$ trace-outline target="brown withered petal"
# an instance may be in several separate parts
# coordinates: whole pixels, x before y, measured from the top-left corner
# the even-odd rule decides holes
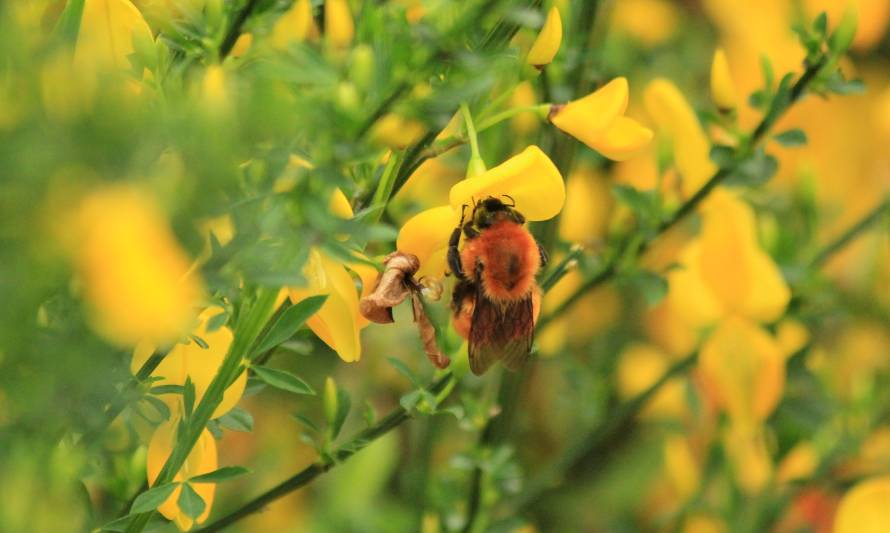
[[[417,292],[412,292],[412,303],[414,314],[414,320],[417,325],[424,348],[426,354],[433,365],[440,369],[446,368],[450,363],[450,359],[441,352],[436,342],[436,337],[435,328],[427,316],[422,303],[420,294]]]
[[[411,293],[413,282],[405,283],[419,268],[420,264],[418,258],[412,254],[394,252],[384,259],[384,270],[378,277],[375,289],[372,293],[361,299],[359,308],[362,315],[369,320],[376,323],[384,324],[393,323],[392,308],[405,300]]]

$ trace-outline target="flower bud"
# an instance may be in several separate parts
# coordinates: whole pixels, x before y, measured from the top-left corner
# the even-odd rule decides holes
[[[552,62],[560,47],[562,39],[562,24],[559,11],[556,7],[552,7],[539,34],[532,46],[527,57],[527,62],[539,69],[540,69]]]
[[[331,45],[336,48],[344,48],[350,45],[354,37],[354,22],[348,4],[346,0],[326,0],[325,5],[325,29],[326,37]]]
[[[726,55],[723,49],[719,48],[715,51],[712,63],[710,84],[712,99],[721,112],[729,112],[735,109],[737,105],[737,99],[735,85],[732,79]]]

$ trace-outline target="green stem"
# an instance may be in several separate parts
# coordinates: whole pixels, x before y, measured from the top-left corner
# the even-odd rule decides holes
[[[173,450],[157,477],[154,484],[156,486],[171,482],[182,467],[195,444],[199,439],[212,415],[223,398],[223,394],[228,387],[245,369],[243,364],[259,334],[274,312],[274,305],[278,291],[274,289],[264,287],[259,289],[256,300],[237,325],[234,340],[216,375],[190,417],[177,433],[177,440]],[[137,533],[142,531],[155,511],[135,515],[126,529],[126,533]]]
[[[478,131],[481,132],[504,121],[512,118],[522,113],[529,112],[533,112],[539,116],[546,115],[552,104],[546,103],[544,104],[538,104],[529,106],[515,107],[508,109],[496,114],[491,117],[480,122],[478,126]]]
[[[883,217],[890,207],[890,199],[885,199],[834,241],[829,244],[820,251],[812,260],[810,264],[812,269],[817,269],[823,266],[834,254],[842,249],[851,242],[854,238],[877,222]]]
[[[471,156],[468,166],[467,177],[477,176],[485,171],[485,165],[480,153],[478,142],[478,134],[476,129],[468,105],[462,102],[460,109],[464,122],[470,146]]]
[[[246,5],[237,14],[231,26],[225,36],[220,46],[219,53],[219,58],[221,62],[231,51],[241,34],[243,25],[249,17],[258,4],[259,0],[247,0]]]
[[[386,434],[411,418],[412,414],[400,406],[388,414],[374,425],[358,433],[346,444],[339,447],[332,453],[333,461],[329,462],[318,461],[314,463],[233,511],[227,515],[196,531],[196,533],[208,533],[218,531],[262,509],[272,502],[308,484],[318,477],[349,458],[375,440]],[[455,379],[449,371],[428,388],[434,395],[453,386]]]

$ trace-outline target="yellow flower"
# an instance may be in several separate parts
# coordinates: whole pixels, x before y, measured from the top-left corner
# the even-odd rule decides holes
[[[537,130],[540,122],[538,117],[531,110],[514,116],[511,120],[511,129],[517,134],[521,136],[530,134]],[[511,98],[511,106],[515,108],[525,108],[530,107],[536,104],[536,99],[534,90],[530,82],[526,81],[519,84],[516,88]]]
[[[890,506],[887,505],[890,500],[890,476],[883,476],[870,479],[860,483],[846,493],[842,499],[835,516],[834,533],[879,533],[885,531],[887,526],[890,522]]]
[[[392,148],[401,149],[405,148],[413,144],[421,138],[426,130],[423,124],[416,120],[412,119],[407,119],[395,113],[388,113],[377,121],[372,129],[371,136],[375,141],[381,144]]]
[[[181,531],[189,531],[195,523],[200,524],[208,518],[214,499],[216,483],[197,483],[192,486],[205,503],[205,510],[194,520],[185,514],[179,507],[177,502],[182,488],[178,486],[163,504],[158,507],[158,511],[166,518],[173,521]],[[184,481],[192,477],[214,471],[218,468],[217,449],[215,440],[208,430],[205,428],[179,472],[174,476],[174,481]],[[148,481],[150,485],[154,483],[166,461],[172,452],[176,442],[176,430],[179,420],[175,418],[160,425],[154,433],[148,447],[146,465]]]
[[[347,0],[325,0],[325,36],[333,47],[338,48],[344,48],[350,45],[354,37],[354,24]]]
[[[672,435],[665,439],[663,452],[664,466],[668,479],[681,502],[685,503],[693,496],[699,488],[701,481],[701,469],[699,463],[687,438],[677,435]]]
[[[75,49],[75,65],[79,68],[113,68],[124,70],[130,69],[129,55],[134,53],[134,40],[139,39],[148,42],[153,42],[151,30],[139,11],[129,0],[87,0],[84,4],[79,33]]]
[[[736,91],[727,59],[724,50],[719,48],[715,51],[712,63],[710,83],[712,99],[720,110],[726,112],[735,109],[737,105],[737,98]]]
[[[532,46],[527,57],[527,62],[535,67],[540,69],[552,62],[559,50],[561,44],[563,31],[561,18],[558,8],[554,6],[550,10],[538,36]]]
[[[203,397],[228,352],[233,339],[233,333],[226,325],[208,333],[207,324],[211,318],[225,311],[219,307],[209,307],[198,316],[199,324],[193,334],[203,340],[209,346],[205,349],[192,340],[186,343],[178,343],[171,349],[151,375],[156,378],[161,378],[153,385],[183,385],[188,377],[194,385],[196,406]],[[210,418],[218,418],[233,408],[242,396],[246,385],[247,373],[243,372],[225,391],[222,401],[217,407]],[[146,342],[138,345],[134,351],[130,370],[135,374],[157,348]],[[161,396],[174,413],[182,410],[182,394],[171,394]]]
[[[736,426],[750,428],[762,422],[772,413],[781,398],[785,382],[785,357],[776,341],[764,330],[747,320],[737,317],[730,317],[723,320],[702,346],[698,362],[699,376],[706,391],[716,404],[727,412]]]
[[[243,56],[250,48],[253,42],[253,34],[248,32],[240,35],[231,49],[230,55],[235,58]]]
[[[272,30],[270,41],[273,47],[279,49],[286,49],[290,43],[301,42],[317,36],[317,31],[312,14],[311,0],[297,0],[286,13],[277,20]]]
[[[790,298],[790,292],[777,266],[758,245],[754,215],[750,207],[728,191],[716,190],[702,207],[703,228],[700,235],[682,251],[680,258],[681,268],[673,270],[668,276],[670,287],[668,297],[673,307],[689,324],[705,326],[732,312],[760,323],[780,318]]]
[[[730,462],[736,483],[743,492],[748,495],[753,495],[761,492],[769,481],[773,474],[773,466],[772,459],[767,448],[765,430],[761,427],[746,427],[731,425],[723,436],[723,446]]]
[[[682,188],[684,195],[688,197],[695,193],[716,171],[716,165],[709,159],[710,144],[694,111],[674,84],[666,79],[656,79],[647,86],[644,93],[644,102],[647,110],[653,119],[660,133],[664,134],[672,140],[675,164],[682,177]]]
[[[804,480],[812,477],[819,465],[820,457],[815,447],[810,441],[804,441],[792,448],[785,456],[779,465],[777,473],[777,481],[781,483],[787,483],[797,480]]]
[[[459,221],[462,207],[489,196],[500,197],[507,194],[515,201],[516,209],[530,221],[547,220],[557,215],[565,203],[565,186],[561,175],[551,160],[536,146],[530,146],[519,154],[477,176],[460,181],[452,187],[449,194],[450,204],[426,210],[409,219],[402,227],[397,240],[397,248],[401,251],[416,255],[422,265],[416,277],[429,276],[442,277],[446,269],[446,257],[449,237]]]
[[[562,106],[555,106],[551,109],[550,120],[556,127],[574,137],[606,157],[618,161],[629,159],[638,153],[652,140],[653,132],[632,119],[624,116],[628,102],[628,83],[625,77],[615,79],[596,91],[585,97]]]
[[[346,266],[358,274],[362,282],[363,292],[367,293],[373,284],[378,272],[372,266],[360,263],[355,263],[345,266],[318,248],[312,248],[303,271],[307,283],[305,287],[292,287],[288,289],[291,301],[295,303],[312,296],[326,295],[327,299],[317,313],[307,320],[307,324],[313,332],[346,362],[355,362],[361,358],[361,347],[359,333],[369,322],[359,312],[359,297],[357,288]],[[329,211],[342,218],[351,218],[353,214],[349,201],[339,189],[335,189],[329,204]]]
[[[644,46],[653,47],[664,42],[672,36],[676,31],[679,19],[676,6],[665,0],[623,0],[614,4],[611,23],[612,28],[627,34],[640,41]]]
[[[203,291],[201,282],[194,276],[183,277],[189,269],[190,262],[178,244],[163,214],[150,196],[134,188],[122,185],[111,185],[94,191],[82,200],[63,230],[76,269],[83,281],[85,297],[89,307],[91,321],[95,329],[110,342],[124,346],[133,346],[144,340],[157,344],[173,343],[189,331]]]
[[[617,388],[620,396],[627,399],[635,397],[645,391],[661,378],[670,367],[671,360],[667,355],[654,346],[646,344],[631,344],[623,350],[619,358],[616,375],[618,383]],[[643,415],[650,418],[680,418],[688,411],[686,403],[686,394],[683,382],[680,378],[671,378],[647,403],[643,411]]]

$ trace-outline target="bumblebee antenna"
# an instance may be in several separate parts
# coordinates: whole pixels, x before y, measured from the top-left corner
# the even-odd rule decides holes
[[[505,198],[509,199],[512,203],[513,204],[506,206],[509,207],[515,207],[516,205],[515,199],[511,196],[506,194],[503,194],[502,197]]]

